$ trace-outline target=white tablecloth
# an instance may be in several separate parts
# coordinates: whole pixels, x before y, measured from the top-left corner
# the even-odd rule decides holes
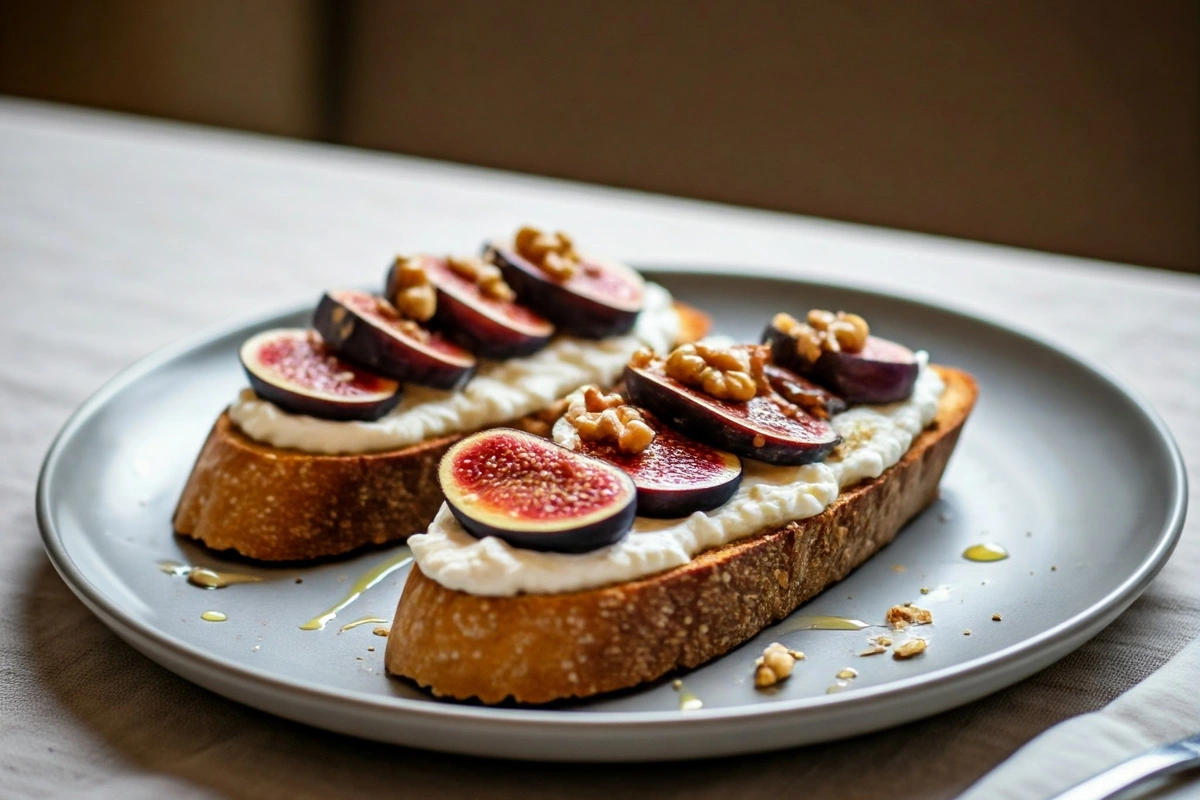
[[[572,184],[403,158],[0,100],[0,329],[6,352],[0,360],[0,515],[0,676],[0,797],[318,797],[330,795],[436,797],[762,797],[953,797],[1046,729],[1069,717],[1102,709],[1168,661],[1200,632],[1200,535],[1191,521],[1171,562],[1140,600],[1092,642],[1029,680],[973,704],[893,730],[799,750],[684,765],[591,766],[508,763],[419,752],[351,739],[279,720],[192,686],[133,651],[86,611],[57,576],[40,548],[33,501],[38,466],[57,429],[84,398],[137,357],[221,319],[316,296],[332,280],[349,285],[374,283],[384,257],[396,250],[459,250],[467,240],[533,220],[552,222],[629,260],[645,263],[753,264],[767,270],[883,287],[985,313],[1098,359],[1141,391],[1158,408],[1179,441],[1192,476],[1200,473],[1200,278],[1049,255]],[[1039,797],[1138,747],[1200,727],[1198,715],[1179,714],[1171,692],[1152,685],[1113,704],[1084,738],[1099,742],[1102,756],[1046,776],[1038,742],[980,787],[984,797]],[[1030,768],[1044,779],[1024,780]]]

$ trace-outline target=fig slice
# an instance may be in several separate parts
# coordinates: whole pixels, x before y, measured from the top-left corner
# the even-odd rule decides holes
[[[567,417],[560,418],[554,428],[554,439],[581,453],[605,460],[629,474],[637,487],[637,514],[644,517],[679,518],[697,511],[707,511],[725,504],[739,488],[742,477],[742,463],[738,457],[688,438],[661,423],[648,412],[642,411],[643,420],[656,432],[648,447],[638,453],[624,453],[612,443],[582,440]]]
[[[429,324],[449,339],[465,347],[479,357],[502,359],[529,355],[546,346],[556,329],[548,319],[513,301],[490,297],[473,281],[457,273],[448,266],[447,259],[427,256],[418,258],[437,294],[436,310]],[[387,277],[387,297],[394,297],[398,287],[396,268],[394,264]]]
[[[470,352],[436,334],[426,331],[411,321],[404,320],[390,303],[369,293],[355,290],[338,290],[325,293],[316,310],[313,324],[330,348],[347,359],[394,380],[419,384],[439,389],[456,390],[468,382],[476,370],[477,362]]]
[[[848,405],[845,400],[827,389],[804,377],[790,370],[775,364],[765,364],[762,372],[772,389],[787,401],[798,406],[808,413],[819,418],[826,419],[845,410]]]
[[[771,345],[773,358],[776,363],[808,377],[839,395],[848,403],[888,403],[906,399],[910,396],[919,372],[919,365],[913,352],[903,345],[872,335],[867,337],[864,347],[858,353],[824,351],[814,364],[800,356],[793,338],[772,324],[768,324],[762,341]]]
[[[637,511],[637,490],[630,476],[607,462],[568,450],[546,439],[514,429],[496,428],[470,435],[452,446],[440,461],[438,477],[449,508],[466,531],[477,538],[495,536],[517,547],[536,550],[578,553],[594,550],[617,542],[630,530]]]
[[[556,279],[536,265],[521,256],[508,243],[492,243],[485,246],[484,259],[500,267],[506,281],[516,293],[519,301],[543,315],[556,325],[561,332],[585,338],[602,338],[625,333],[632,329],[643,306],[644,282],[641,276],[629,267],[614,261],[584,256],[572,275],[564,280]]]
[[[626,366],[624,373],[625,388],[632,404],[647,410],[667,424],[693,439],[740,456],[775,465],[799,465],[821,460],[839,443],[840,437],[828,422],[809,415],[773,394],[758,394],[745,403],[721,400],[686,386],[666,375],[659,361],[643,367]]]
[[[314,331],[300,329],[273,329],[258,334],[245,341],[239,351],[240,359],[255,393],[286,411],[334,420],[374,420],[384,415],[398,404],[402,395],[399,383],[356,366],[338,357]]]

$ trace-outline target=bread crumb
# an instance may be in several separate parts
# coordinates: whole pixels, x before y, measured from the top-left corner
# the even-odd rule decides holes
[[[991,616],[992,621],[996,621],[998,622],[1002,620],[1002,617],[1000,613],[995,613]]]
[[[902,660],[914,657],[924,652],[927,647],[927,641],[921,638],[912,639],[896,647],[893,651],[893,657],[898,660]]]
[[[374,635],[382,637],[386,637],[390,634],[390,629],[386,627],[382,626],[376,626],[373,630]]]
[[[932,616],[930,611],[916,607],[911,602],[901,606],[894,606],[886,613],[886,620],[896,628],[902,628],[908,625],[923,625],[932,623]]]
[[[876,655],[884,653],[888,649],[884,646],[879,644],[873,644],[866,649],[858,653],[858,657],[864,657]]]
[[[679,691],[682,687],[682,680],[677,678],[673,680],[671,685],[674,690]]]
[[[927,595],[930,591],[928,587],[921,587],[919,591],[923,595]]]
[[[971,630],[970,629],[966,629],[963,631],[963,635],[968,636],[972,635],[971,634]]]
[[[375,652],[375,647],[371,646],[370,646],[366,648],[368,652]]]

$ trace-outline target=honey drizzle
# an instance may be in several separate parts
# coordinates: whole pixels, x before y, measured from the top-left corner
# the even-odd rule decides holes
[[[301,630],[321,630],[344,609],[356,600],[366,591],[377,584],[389,575],[401,568],[408,565],[412,560],[411,552],[407,546],[399,548],[398,556],[381,564],[359,578],[351,587],[350,591],[337,603],[322,613],[299,626]]]

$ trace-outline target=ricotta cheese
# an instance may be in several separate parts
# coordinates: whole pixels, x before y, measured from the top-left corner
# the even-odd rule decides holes
[[[878,476],[899,461],[914,439],[935,417],[944,385],[939,375],[927,367],[927,355],[920,352],[921,370],[909,400],[885,405],[857,406],[830,419],[844,440],[823,463],[783,468],[743,458],[743,480],[735,496],[720,508],[671,521],[638,517],[630,533],[617,544],[584,554],[549,553],[516,548],[494,537],[476,539],[465,531],[444,504],[426,533],[409,537],[409,547],[425,575],[446,587],[486,596],[511,596],[520,593],[556,593],[584,590],[635,579],[685,564],[700,552],[794,521],[817,515],[837,498],[839,490]]]
[[[597,340],[560,336],[532,356],[504,361],[483,361],[476,375],[462,391],[450,392],[409,385],[399,406],[376,421],[335,421],[288,413],[247,389],[228,409],[233,422],[251,439],[273,446],[320,454],[354,454],[406,447],[431,438],[498,425],[541,410],[578,387],[591,383],[607,386],[616,382],[633,352],[643,345],[664,353],[677,341],[681,325],[670,294],[658,284],[646,283],[643,307],[633,331],[626,335]]]

